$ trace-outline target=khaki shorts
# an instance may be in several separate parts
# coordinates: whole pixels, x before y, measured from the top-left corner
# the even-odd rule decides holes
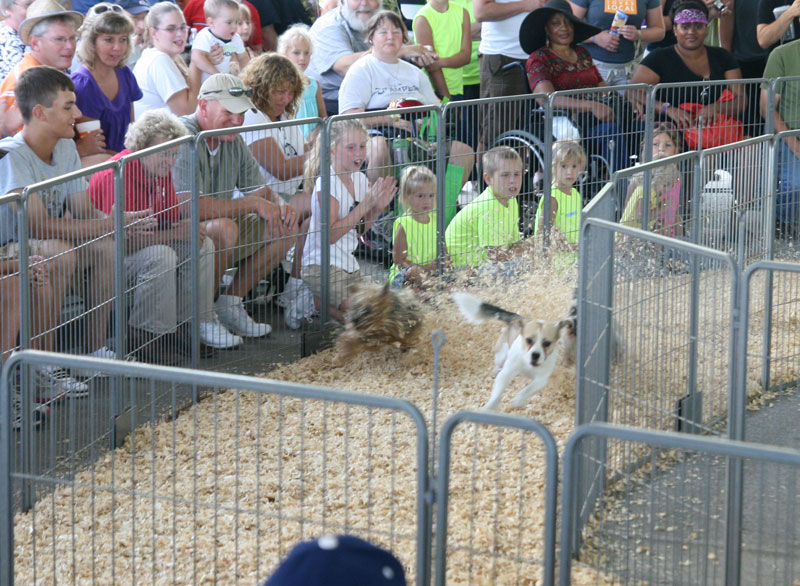
[[[358,270],[350,274],[337,266],[331,266],[329,276],[331,285],[329,292],[329,304],[338,308],[347,299],[349,287],[353,284],[360,281],[364,278]],[[301,274],[303,281],[309,288],[316,298],[320,298],[322,289],[321,270],[321,265],[310,265],[302,267]]]
[[[258,214],[252,213],[234,219],[238,227],[238,244],[232,252],[232,260],[233,264],[237,264],[253,254],[267,244],[266,237],[266,223]]]

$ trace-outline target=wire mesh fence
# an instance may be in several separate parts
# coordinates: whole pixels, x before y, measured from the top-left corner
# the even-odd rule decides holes
[[[443,425],[438,473],[438,504],[435,584],[443,585],[449,581],[486,584],[517,583],[535,579],[552,584],[555,554],[555,517],[558,456],[554,440],[548,431],[535,421],[519,417],[473,413],[458,413]]]
[[[13,356],[4,372],[3,410],[6,414],[15,371],[55,362],[66,368],[90,367],[121,381],[123,391],[131,397],[130,434],[116,451],[95,447],[89,458],[82,457],[75,442],[64,442],[64,451],[56,458],[50,445],[28,443],[35,435],[25,426],[20,443],[8,444],[12,435],[7,425],[3,427],[4,480],[3,485],[3,583],[37,583],[41,581],[132,581],[138,583],[252,582],[264,578],[297,541],[325,533],[353,533],[392,549],[410,571],[411,582],[427,583],[430,525],[425,496],[428,492],[427,431],[418,409],[403,400],[305,387],[257,379],[170,368],[28,352]],[[166,392],[175,406],[181,393],[190,397],[188,406],[164,418],[159,403]],[[37,452],[62,465],[54,469],[39,468]],[[72,411],[66,425],[73,433],[79,422]]]
[[[574,557],[601,568],[618,583],[721,584],[792,583],[798,579],[797,556],[800,546],[794,529],[799,505],[796,491],[800,462],[797,451],[679,434],[596,424],[577,429],[565,451],[560,570],[560,584],[569,584]],[[577,480],[589,454],[585,449],[588,443],[600,444],[614,452],[632,451],[642,459],[642,465],[634,470],[617,467],[613,462],[600,460],[601,470],[597,480],[604,488],[590,523],[582,528],[574,524],[581,504],[576,499]]]

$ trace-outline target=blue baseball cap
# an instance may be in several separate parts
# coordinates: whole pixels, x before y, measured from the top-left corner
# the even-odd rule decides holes
[[[334,536],[328,535],[315,540],[301,543],[294,547],[289,554],[263,586],[406,586],[403,568],[395,556],[387,551],[356,537],[346,535]]]
[[[120,0],[116,2],[116,3],[129,13],[134,15],[149,11],[151,8],[151,3],[147,0]]]

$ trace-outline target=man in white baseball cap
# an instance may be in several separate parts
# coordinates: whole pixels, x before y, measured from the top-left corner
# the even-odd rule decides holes
[[[215,302],[215,310],[221,324],[234,333],[244,337],[262,337],[271,331],[270,325],[255,322],[244,308],[243,299],[259,282],[270,274],[294,244],[299,229],[296,212],[282,202],[268,186],[253,155],[239,134],[211,136],[198,146],[196,153],[196,185],[199,193],[200,221],[206,221],[206,234],[213,239],[217,252],[215,259],[215,283],[220,283],[226,269],[235,265],[238,269],[233,281]],[[238,127],[244,123],[244,111],[256,108],[250,99],[252,92],[238,77],[228,74],[215,74],[208,78],[200,88],[196,113],[180,118],[190,133]],[[173,176],[178,193],[189,193],[191,188],[191,160],[183,150],[174,169]]]

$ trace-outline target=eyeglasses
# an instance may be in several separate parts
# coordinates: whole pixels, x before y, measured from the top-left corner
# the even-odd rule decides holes
[[[100,4],[92,7],[90,12],[96,15],[102,14],[110,10],[119,13],[121,13],[123,10],[121,6],[114,4]]]
[[[179,26],[170,26],[165,28],[155,29],[166,32],[169,34],[175,34],[178,32],[185,33],[189,31],[191,27],[187,25],[183,25]]]
[[[250,97],[254,94],[252,88],[232,87],[232,88],[216,90],[207,90],[201,93],[203,95],[221,93],[227,92],[230,96],[237,97],[245,96]]]
[[[76,44],[78,40],[78,36],[72,36],[68,37],[41,37],[57,45]]]

